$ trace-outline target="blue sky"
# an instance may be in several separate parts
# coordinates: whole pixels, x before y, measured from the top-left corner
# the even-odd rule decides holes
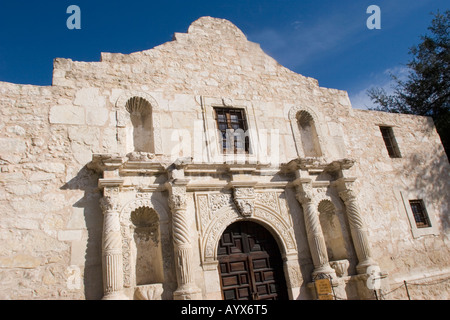
[[[173,32],[186,32],[191,22],[202,16],[211,16],[230,20],[245,33],[250,41],[260,43],[263,50],[283,65],[300,74],[318,79],[320,86],[348,91],[354,108],[362,108],[371,103],[364,92],[372,86],[389,87],[389,72],[405,75],[405,65],[410,58],[408,53],[411,46],[419,43],[421,35],[425,34],[432,18],[431,12],[444,11],[450,8],[448,0],[332,1],[301,1],[297,0],[261,1],[248,0],[208,1],[144,1],[64,0],[14,1],[0,0],[0,81],[24,84],[51,85],[53,59],[59,57],[82,61],[100,61],[100,52],[114,52],[129,53],[148,49],[171,40]],[[369,30],[365,24],[370,15],[365,12],[369,5],[378,5],[381,10],[381,30]],[[66,13],[68,5],[78,5],[81,10],[81,30],[69,30],[65,24],[70,15]]]

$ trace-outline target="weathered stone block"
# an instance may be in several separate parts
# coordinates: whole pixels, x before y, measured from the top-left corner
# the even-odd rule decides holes
[[[69,124],[78,125],[85,124],[85,110],[84,108],[68,105],[63,105],[61,106],[55,106],[50,109],[49,120],[51,124]]]
[[[2,153],[22,153],[26,151],[26,146],[25,141],[19,139],[11,138],[0,138],[0,149]]]
[[[60,230],[62,231],[58,231],[58,240],[63,241],[80,241],[82,236],[82,230]]]

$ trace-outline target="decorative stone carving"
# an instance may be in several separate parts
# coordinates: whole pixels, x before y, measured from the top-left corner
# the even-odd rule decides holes
[[[120,207],[118,201],[118,190],[113,190],[116,188],[107,188],[104,193],[111,196],[103,197],[100,201],[104,212],[113,208],[119,213],[118,216],[120,228],[120,232],[123,272],[123,286],[127,288],[135,286],[136,278],[134,262],[132,258],[132,254],[133,231],[136,227],[132,220],[139,225],[140,218],[144,218],[150,209],[155,214],[152,219],[159,220],[159,222],[167,221],[168,217],[166,207],[152,196],[152,193],[144,192],[137,193],[134,199],[121,207],[120,212],[116,209]],[[132,213],[137,211],[138,215],[132,217]],[[109,227],[104,229],[104,233],[111,228]],[[157,236],[156,232],[151,236]],[[146,208],[144,211],[138,209]],[[118,225],[117,220],[114,225]],[[118,243],[114,246],[119,247]],[[144,214],[144,216],[140,216],[140,214]],[[111,224],[109,221],[107,225]],[[111,246],[104,243],[109,247]]]
[[[103,255],[104,294],[104,299],[126,299],[126,297],[123,293],[123,267],[122,244],[122,238],[120,226],[120,222],[118,208],[118,204],[116,199],[110,195],[115,192],[111,190],[105,190],[105,192],[108,196],[103,197],[100,202],[104,215],[103,238],[103,243],[102,247]]]
[[[218,210],[227,205],[231,205],[232,203],[232,194],[221,193],[219,194],[213,194],[209,195],[209,207],[211,210],[212,215],[214,215]]]
[[[223,232],[227,226],[234,222],[244,218],[239,209],[235,201],[231,201],[232,198],[230,194],[196,193],[197,220],[200,227],[201,235],[200,239],[202,260],[204,264],[215,260],[215,256],[218,242]],[[260,221],[269,226],[278,234],[286,252],[296,252],[297,249],[292,225],[292,221],[286,205],[284,197],[280,197],[278,193],[263,193],[259,194],[255,192],[252,187],[252,191],[247,191],[238,192],[238,196],[249,196],[253,197],[254,209],[251,218],[255,220]],[[273,201],[271,205],[261,205],[257,200],[265,197],[272,199]]]
[[[237,193],[237,197],[247,197],[252,200],[254,208],[250,220],[257,221],[266,226],[277,234],[280,244],[280,248],[282,255],[286,258],[284,267],[286,271],[288,280],[288,285],[292,292],[292,297],[297,297],[299,293],[297,291],[303,280],[302,279],[297,252],[297,246],[294,233],[292,219],[289,212],[284,192],[263,192],[259,193],[255,192],[253,188],[245,188],[241,187]],[[197,222],[200,233],[200,249],[202,265],[204,271],[209,271],[213,268],[217,268],[217,246],[220,238],[227,226],[235,222],[245,219],[234,200],[235,191],[232,198],[231,194],[215,193],[196,193],[195,197]]]
[[[243,217],[248,218],[252,216],[254,212],[254,201],[253,201],[249,199],[235,199],[236,206],[238,207],[240,212]]]
[[[155,155],[154,153],[144,152],[130,152],[132,153],[128,153],[127,156],[130,161],[147,161],[155,159]]]
[[[186,209],[187,204],[186,200],[186,196],[182,194],[172,194],[169,199],[169,205],[172,210],[182,210]]]
[[[329,264],[327,250],[325,241],[321,227],[317,209],[314,200],[315,195],[311,182],[305,182],[298,186],[296,195],[297,199],[302,205],[304,213],[304,217],[309,245],[315,269],[313,273],[314,274],[324,273],[335,277],[335,271],[331,268]]]
[[[250,187],[235,187],[233,192],[234,198],[234,202],[239,210],[240,214],[244,217],[247,218],[251,217],[254,213],[255,209],[255,203],[256,197],[254,189]]]
[[[256,194],[256,199],[258,204],[263,205],[277,212],[280,211],[280,210],[282,206],[278,204],[278,198],[279,194],[275,192],[259,192],[257,193]]]
[[[175,256],[178,287],[174,294],[174,300],[186,300],[197,299],[201,297],[201,293],[195,283],[192,264],[192,249],[189,228],[186,215],[187,204],[186,187],[186,181],[181,181],[180,185],[174,182],[168,185],[170,193],[169,198],[169,205],[172,211],[172,227]]]
[[[335,270],[337,276],[339,277],[343,277],[348,276],[349,260],[345,259],[341,260],[339,260],[330,262],[330,266]]]
[[[137,286],[135,290],[135,299],[138,300],[161,300],[161,298],[163,291],[163,284],[159,283],[158,284],[154,284]]]
[[[351,187],[353,186],[347,182],[341,184],[345,189],[339,192],[339,196],[341,197],[345,204],[352,237],[355,249],[358,259],[357,272],[361,274],[367,273],[367,267],[376,265],[371,256],[371,251],[368,239],[367,229],[361,215],[357,200],[356,192]]]

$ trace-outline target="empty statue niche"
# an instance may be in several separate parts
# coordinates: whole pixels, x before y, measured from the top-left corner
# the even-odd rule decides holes
[[[341,223],[339,217],[336,213],[335,207],[331,201],[327,200],[323,200],[318,204],[319,218],[326,244],[328,257],[330,261],[336,261],[341,260],[348,259],[348,255],[342,229]]]
[[[136,267],[135,272],[136,285],[145,285],[149,284],[162,283],[164,278],[161,242],[160,235],[159,217],[155,210],[147,207],[141,207],[132,212],[131,215],[132,228],[135,247],[133,251],[135,259],[135,263]]]
[[[151,104],[143,98],[139,97],[133,97],[128,100],[126,104],[126,108],[130,115],[130,119],[133,126],[128,129],[133,131],[129,133],[130,138],[132,137],[133,144],[135,152],[141,152],[154,153],[154,140],[153,133],[152,110]]]
[[[297,120],[300,133],[303,152],[305,157],[318,157],[322,156],[319,140],[316,128],[313,117],[309,113],[305,111],[300,111],[297,115]]]

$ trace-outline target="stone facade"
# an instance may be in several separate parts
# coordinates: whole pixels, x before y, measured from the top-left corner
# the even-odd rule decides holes
[[[223,299],[217,249],[220,237],[229,224],[241,221],[257,222],[271,232],[279,245],[289,299],[315,299],[313,280],[324,275],[331,278],[336,296],[341,299],[373,299],[375,293],[387,299],[405,299],[404,281],[410,281],[411,299],[448,299],[450,284],[449,164],[431,118],[352,109],[347,92],[319,87],[318,82],[290,71],[268,56],[229,21],[204,16],[191,24],[187,33],[176,33],[172,41],[146,51],[129,54],[102,53],[101,62],[76,62],[69,59],[54,59],[53,85],[46,87],[0,83],[0,240],[0,299]],[[214,110],[218,107],[244,110],[248,129],[246,135],[250,145],[249,153],[223,153]],[[390,127],[402,156],[394,158],[389,157],[379,126]],[[418,229],[409,201],[418,199],[423,202],[429,221],[428,227]]]

